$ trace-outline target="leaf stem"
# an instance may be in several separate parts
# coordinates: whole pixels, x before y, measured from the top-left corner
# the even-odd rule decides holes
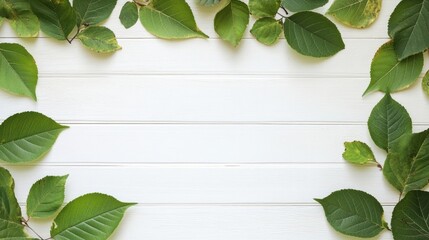
[[[66,39],[69,43],[70,45],[74,39],[78,36],[82,29],[81,30],[81,26],[79,26],[77,30],[75,35],[70,39],[66,38]]]
[[[281,6],[281,9],[287,14],[285,15],[289,15],[289,13],[287,9],[285,7]]]
[[[47,240],[45,239],[40,235],[31,227],[29,226],[28,221],[29,220],[22,219],[22,224],[33,232],[36,236],[42,240]]]

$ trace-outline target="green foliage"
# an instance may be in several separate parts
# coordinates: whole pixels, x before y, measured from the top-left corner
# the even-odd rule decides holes
[[[429,193],[420,191],[412,191],[403,199],[398,203],[394,209],[392,219],[392,232],[395,240],[424,240],[428,239],[429,231],[428,218],[429,220]]]
[[[11,26],[19,37],[35,37],[39,34],[40,25],[38,19],[32,12],[28,1],[24,0],[0,0],[0,17],[7,19]]]
[[[353,141],[355,142],[344,142],[345,150],[343,154],[343,158],[347,161],[354,164],[362,164],[360,165],[371,163],[377,163],[375,159],[375,157],[372,151],[369,146],[365,143],[357,141]]]
[[[342,190],[334,192],[324,199],[315,199],[323,206],[328,221],[333,228],[339,232],[351,236],[366,238],[375,237],[382,231],[388,228],[386,223],[383,218],[384,211],[380,203],[372,196],[364,192],[355,190]]]
[[[338,52],[345,48],[345,46],[340,33],[335,25],[327,18],[320,14],[312,12],[301,12],[291,16],[291,17],[285,19],[284,26],[284,30],[285,36],[290,46],[298,52],[306,56],[319,57],[326,57],[334,55]]]
[[[91,26],[86,28],[76,36],[83,44],[86,47],[93,51],[100,53],[112,53],[122,48],[119,45],[113,32],[109,29],[105,27],[99,26]]]
[[[96,25],[106,20],[111,14],[117,3],[117,0],[73,0],[73,7],[75,10],[77,18],[77,26],[82,26],[80,25],[89,26]]]
[[[282,0],[282,6],[289,10],[293,12],[300,12],[312,10],[323,6],[328,3],[328,0]]]
[[[267,17],[259,19],[258,19],[253,26],[251,30],[252,35],[260,42],[266,45],[272,45],[278,41],[282,32],[282,27],[281,23],[277,20],[273,18]]]
[[[327,13],[335,17],[339,21],[345,25],[357,28],[365,28],[372,24],[378,17],[381,9],[382,0],[335,0],[331,7],[329,9]]]
[[[423,54],[421,53],[409,57],[401,61],[397,60],[392,41],[382,45],[375,55],[371,65],[371,81],[364,94],[365,95],[374,91],[393,92],[406,89],[416,81],[422,71],[424,62]]]
[[[262,18],[263,17],[274,17],[277,13],[280,7],[280,0],[249,0],[249,7],[250,11],[253,16]]]
[[[147,31],[160,38],[169,39],[183,39],[199,37],[204,38],[209,37],[201,31],[197,26],[191,9],[185,0],[152,0],[149,5],[141,7],[140,12],[140,21]]]
[[[215,30],[222,39],[230,43],[235,47],[238,46],[243,36],[249,22],[250,15],[248,6],[244,3],[238,0],[232,0],[229,4],[216,14],[214,22]]]
[[[0,88],[7,91],[11,93],[29,97],[36,101],[36,96],[35,89],[37,84],[38,76],[38,71],[37,66],[34,59],[26,49],[22,46],[18,44],[6,43],[0,43],[0,64],[1,68],[0,81]]]
[[[198,2],[200,5],[207,6],[213,6],[221,2],[221,0],[198,0]]]
[[[50,150],[61,132],[68,127],[60,125],[53,120],[39,113],[33,112],[26,112],[14,115],[5,120],[0,126],[0,160],[12,163],[23,163],[38,160]]]
[[[65,186],[68,175],[64,176],[48,176],[38,181],[31,187],[27,201],[27,213],[28,217],[33,218],[43,218],[50,217],[56,213],[60,208],[64,202],[65,194]]]
[[[133,26],[137,23],[139,17],[138,14],[138,9],[137,5],[133,2],[126,2],[123,6],[121,10],[119,18],[123,26],[128,29],[129,28]]]
[[[108,238],[118,226],[125,212],[130,206],[134,205],[134,203],[123,203],[110,196],[97,193],[88,194],[78,198],[67,204],[54,220],[51,230],[51,237],[54,239],[82,239],[103,240]]]
[[[424,51],[429,48],[429,0],[403,0],[398,4],[390,18],[388,29],[389,35],[393,40],[396,53],[399,60],[402,60],[408,57]]]
[[[425,75],[422,82],[422,87],[424,91],[428,96],[429,94],[429,70]]]

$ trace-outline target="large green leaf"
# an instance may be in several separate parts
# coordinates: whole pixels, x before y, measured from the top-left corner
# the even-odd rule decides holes
[[[155,36],[166,39],[183,39],[199,37],[203,38],[207,38],[208,36],[198,29],[191,9],[185,0],[153,0],[150,5],[141,7],[140,12],[140,20],[145,29]]]
[[[244,3],[238,0],[232,0],[229,4],[216,14],[214,22],[215,30],[222,39],[230,43],[234,46],[238,46],[243,36],[249,22],[250,15],[248,6]]]
[[[72,201],[66,205],[54,220],[51,230],[51,237],[56,240],[104,240],[108,238],[118,226],[125,212],[134,203],[123,203],[110,196],[97,193],[87,194]]]
[[[346,25],[357,28],[365,28],[372,24],[378,17],[381,9],[382,0],[335,0],[329,9],[327,13],[335,17],[337,20]]]
[[[258,19],[253,26],[250,32],[258,41],[266,45],[271,45],[275,43],[276,43],[280,36],[282,31],[282,23],[277,20],[273,18],[267,17],[259,19]]]
[[[75,27],[76,23],[76,15],[73,9],[70,4],[69,0],[31,0],[30,2],[32,10],[36,14],[40,21],[42,31],[49,36],[59,40],[66,40]]]
[[[113,32],[109,29],[105,27],[99,26],[90,26],[81,32],[77,37],[87,48],[96,52],[101,53],[109,53],[114,52],[121,49],[119,45]]]
[[[18,44],[0,43],[0,64],[1,68],[0,75],[0,88],[12,93],[16,94],[30,97],[36,101],[36,93],[35,93],[38,77],[38,71],[37,66],[34,59],[30,54],[25,48]]]
[[[128,29],[129,28],[135,25],[138,20],[138,8],[136,3],[132,2],[126,2],[123,6],[121,10],[119,18],[123,26]]]
[[[429,48],[429,0],[403,0],[398,4],[390,18],[389,23],[389,34],[393,40],[398,59],[402,60],[410,56],[420,53]]]
[[[291,17],[285,19],[284,29],[285,36],[290,46],[298,52],[306,56],[321,57],[327,57],[335,54],[345,48],[345,46],[340,33],[335,25],[327,18],[320,14],[312,12],[301,12],[291,16]]]
[[[375,55],[371,64],[371,81],[368,87],[364,93],[364,95],[377,90],[384,92],[395,92],[407,88],[417,80],[423,68],[424,60],[422,53],[411,56],[401,61],[397,60],[392,41],[382,45]]]
[[[37,160],[47,153],[52,147],[60,133],[67,127],[59,124],[53,120],[39,113],[33,112],[26,112],[14,115],[5,120],[0,126],[0,160],[12,163],[22,163]]]
[[[412,191],[403,199],[395,206],[392,217],[392,230],[393,236],[395,240],[427,240],[429,235],[429,193],[421,191]]]
[[[328,3],[328,0],[282,0],[282,6],[289,10],[293,12],[299,12],[311,10],[321,7]]]
[[[31,218],[44,218],[49,217],[56,213],[62,205],[64,201],[65,195],[65,185],[68,175],[64,176],[48,176],[38,181],[31,187],[27,201],[27,215]]]
[[[117,3],[117,0],[73,0],[73,8],[75,9],[77,18],[77,22],[76,22],[78,26],[83,25],[93,25],[98,24],[107,19],[111,14]]]
[[[252,15],[256,17],[274,17],[277,13],[280,7],[280,0],[249,0],[249,8]]]
[[[39,20],[32,12],[28,0],[0,0],[0,16],[8,19],[12,27],[19,37],[34,37],[38,35],[40,28]]]
[[[369,163],[376,163],[375,157],[372,151],[368,145],[362,142],[356,141],[352,142],[344,142],[345,150],[343,154],[343,158],[347,161],[354,164],[361,164],[361,165]]]
[[[424,92],[428,95],[429,95],[429,71],[427,72],[426,73],[422,81],[422,87]]]
[[[323,199],[316,199],[323,207],[328,221],[333,228],[339,232],[351,236],[366,238],[375,237],[382,231],[387,228],[387,224],[383,219],[383,215],[384,211],[380,203],[372,196],[364,192],[355,190],[342,190],[335,192]]]
[[[397,141],[404,135],[410,135],[412,132],[412,121],[408,113],[405,108],[393,99],[390,94],[386,94],[382,100],[376,105],[372,111],[368,121],[368,126],[370,134],[375,144],[379,147],[389,152],[391,149],[393,144]]]

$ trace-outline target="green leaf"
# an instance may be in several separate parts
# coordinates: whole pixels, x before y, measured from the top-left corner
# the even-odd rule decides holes
[[[109,53],[114,52],[121,49],[119,45],[113,32],[109,29],[105,27],[99,26],[91,26],[82,31],[77,37],[84,45],[86,47],[93,51],[100,53]]]
[[[422,87],[424,91],[428,96],[429,94],[429,71],[427,72],[426,73],[422,81]]]
[[[198,0],[198,3],[203,6],[213,6],[219,3],[222,0]]]
[[[68,0],[30,0],[31,6],[34,13],[39,19],[41,24],[41,28],[43,32],[49,36],[54,38],[58,40],[66,40],[75,27],[76,23],[76,15]]]
[[[250,15],[248,6],[244,3],[238,0],[232,0],[229,4],[216,14],[214,22],[215,30],[220,37],[224,40],[230,43],[235,47],[238,46],[243,36],[249,22]]]
[[[208,36],[198,29],[191,9],[185,0],[152,0],[151,4],[140,8],[140,21],[147,31],[160,38],[169,39],[183,39],[199,37],[203,38],[207,38]]]
[[[428,221],[429,217],[429,193],[421,191],[412,191],[403,199],[395,206],[392,217],[392,231],[394,239],[401,240],[424,240],[428,239],[429,233],[429,225]]]
[[[37,160],[46,154],[50,150],[61,132],[68,127],[60,125],[51,119],[39,113],[33,112],[24,112],[12,116],[5,120],[0,126],[0,160],[12,163],[22,163]]]
[[[80,197],[72,201],[63,208],[54,221],[51,230],[51,237],[56,240],[73,240],[80,239],[103,240],[108,238],[118,226],[125,212],[134,203],[123,203],[110,196],[98,193],[92,193]]]
[[[406,136],[402,138],[402,142],[400,144],[399,150],[392,150],[392,152],[388,154],[386,161],[388,168],[384,171],[384,175],[391,184],[403,194],[407,194],[409,191],[421,189],[427,185],[429,180],[429,130],[423,132],[411,135],[411,137]]]
[[[121,10],[119,18],[123,26],[128,29],[129,28],[135,25],[138,20],[138,9],[137,5],[133,2],[126,2]]]
[[[389,23],[389,35],[393,40],[396,53],[399,60],[402,60],[408,57],[424,51],[429,48],[429,0],[403,0],[398,4],[390,18]]]
[[[262,18],[257,20],[250,31],[255,38],[260,42],[266,45],[271,45],[275,43],[276,43],[279,38],[282,31],[282,24],[274,18],[266,17],[267,18]]]
[[[65,195],[65,185],[68,175],[64,176],[48,176],[38,181],[31,187],[29,195],[27,199],[27,215],[31,218],[44,218],[49,217],[56,213],[62,205],[64,201]]]
[[[384,92],[394,92],[402,90],[409,87],[411,85],[417,80],[423,68],[424,61],[423,54],[418,54],[405,59],[401,61],[397,60],[395,51],[394,50],[392,41],[382,45],[375,55],[371,64],[371,81],[368,87],[364,93],[364,95],[377,90]]]
[[[341,190],[335,192],[323,199],[314,199],[317,201],[323,206],[327,219],[331,226],[337,231],[350,236],[365,238],[369,238],[377,236],[382,231],[387,228],[387,224],[383,219],[384,210],[379,202],[372,196],[364,192],[355,190]]]
[[[361,164],[361,165],[369,163],[376,163],[375,157],[372,151],[369,146],[365,143],[359,141],[356,141],[352,142],[345,142],[344,144],[345,148],[345,152],[343,154],[343,158],[347,161],[354,164]]]
[[[392,145],[397,141],[404,135],[410,135],[412,132],[412,121],[408,113],[405,108],[393,99],[390,94],[386,94],[380,102],[375,106],[370,115],[368,122],[368,126],[370,134],[375,144],[388,152],[392,149]]]
[[[289,10],[293,12],[299,12],[311,10],[321,7],[328,3],[328,0],[282,0],[282,6]]]
[[[40,24],[38,19],[32,12],[28,0],[0,0],[0,16],[8,19],[11,25],[12,29],[16,32],[19,37],[35,37],[38,35],[40,28]]]
[[[38,77],[38,71],[37,66],[34,59],[26,49],[22,46],[18,44],[4,43],[0,43],[0,64],[1,68],[0,79],[0,88],[9,92],[20,95],[30,97],[34,100],[36,100],[36,93],[35,93]]]
[[[360,28],[365,28],[372,24],[378,17],[381,9],[382,0],[335,0],[329,9],[327,13],[333,16],[342,23],[351,27]]]
[[[95,25],[100,23],[107,19],[111,14],[117,3],[117,0],[73,0],[73,8],[75,9],[77,18],[77,23],[76,21],[77,26],[86,25]]]
[[[4,18],[2,17],[0,17],[0,26],[3,24],[4,20]]]
[[[291,17],[285,19],[284,28],[285,36],[290,46],[298,52],[306,56],[319,57],[326,57],[334,55],[338,52],[345,48],[345,46],[340,33],[335,25],[327,18],[320,14],[312,12],[301,12],[291,16]]]
[[[249,6],[251,14],[256,17],[274,17],[277,13],[280,7],[280,0],[249,0]]]

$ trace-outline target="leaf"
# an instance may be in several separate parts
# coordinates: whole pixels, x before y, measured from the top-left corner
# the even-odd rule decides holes
[[[64,176],[48,176],[38,181],[31,187],[29,195],[27,199],[27,215],[31,218],[44,218],[49,217],[56,213],[62,205],[64,201],[65,195],[65,185],[68,175]]]
[[[314,199],[323,206],[327,219],[331,226],[337,231],[350,236],[365,238],[375,237],[382,231],[387,228],[387,224],[383,219],[384,210],[379,202],[372,196],[364,192],[355,190],[342,190],[334,192],[324,199]]]
[[[121,49],[119,45],[113,32],[109,29],[105,27],[99,26],[90,26],[79,33],[77,37],[84,45],[86,47],[93,51],[100,53],[109,53],[114,52]]]
[[[327,13],[333,16],[342,23],[351,27],[360,28],[365,28],[369,26],[378,18],[381,8],[382,0],[335,0],[329,9]]]
[[[352,142],[345,142],[344,144],[345,148],[345,152],[343,154],[343,158],[347,161],[354,164],[361,164],[361,165],[369,163],[376,163],[375,157],[372,151],[369,146],[365,143],[359,141],[356,141]]]
[[[368,126],[370,134],[375,144],[388,152],[392,149],[392,145],[397,141],[404,135],[410,135],[412,132],[412,121],[408,113],[405,108],[393,99],[390,94],[386,94],[380,102],[375,106],[370,115],[368,122]]]
[[[72,32],[76,24],[76,15],[68,0],[31,0],[30,2],[32,10],[39,19],[41,26],[42,31],[49,36],[54,38],[58,40],[66,40],[71,32]]]
[[[219,3],[222,0],[198,0],[198,3],[203,6],[213,6]]]
[[[422,81],[422,87],[424,91],[428,96],[429,94],[429,71],[427,72],[426,73]]]
[[[39,21],[36,16],[32,12],[28,0],[0,0],[0,16],[8,19],[11,25],[12,29],[16,32],[19,37],[36,37],[38,34],[40,29],[40,25]]]
[[[73,8],[75,9],[77,18],[77,23],[76,21],[77,26],[86,25],[90,26],[98,24],[109,18],[117,3],[117,0],[73,0]]]
[[[250,15],[248,7],[246,4],[238,0],[232,0],[229,4],[216,14],[214,22],[215,30],[220,37],[224,40],[230,43],[235,47],[238,46],[243,36],[249,22]]]
[[[0,88],[14,94],[30,97],[34,100],[36,100],[36,94],[35,92],[38,79],[38,71],[37,66],[34,59],[26,49],[22,46],[18,44],[6,43],[0,43],[0,64],[1,68],[0,77]]]
[[[279,38],[282,31],[282,26],[280,22],[273,18],[265,17],[267,18],[262,18],[257,20],[250,31],[255,38],[260,42],[266,45],[271,45],[275,43],[276,43]]]
[[[395,51],[394,50],[392,41],[382,45],[375,55],[371,64],[371,81],[368,87],[364,93],[364,95],[374,91],[391,92],[399,91],[409,87],[411,85],[417,80],[423,68],[423,63],[424,61],[423,54],[418,54],[405,59],[401,61],[397,60]]]
[[[40,159],[43,156],[50,150],[61,132],[68,127],[60,125],[51,119],[39,113],[33,112],[24,112],[12,116],[5,120],[0,126],[0,160],[12,163],[21,163],[28,162]]]
[[[395,9],[390,18],[388,28],[389,35],[393,40],[396,53],[399,60],[402,60],[408,57],[424,51],[429,48],[429,0],[402,0]]]
[[[160,38],[169,39],[183,39],[199,37],[202,38],[207,38],[208,36],[198,29],[194,16],[188,4],[183,0],[152,0],[151,4],[140,8],[140,21],[147,31]]]
[[[326,57],[334,55],[338,52],[345,48],[345,46],[340,33],[335,25],[327,18],[320,14],[312,12],[301,12],[291,16],[291,17],[285,19],[284,28],[285,36],[290,46],[298,52],[306,56],[319,57]]]
[[[138,20],[138,9],[137,5],[133,2],[126,2],[122,9],[121,10],[119,18],[123,26],[128,29],[129,28],[135,25]]]
[[[289,10],[293,12],[299,12],[311,10],[321,7],[328,3],[329,0],[282,0],[282,6]]]
[[[264,17],[274,17],[277,13],[280,7],[280,0],[249,0],[249,8],[252,15],[259,18]]]
[[[80,197],[72,201],[64,207],[55,219],[51,228],[51,237],[56,240],[72,240],[81,239],[104,240],[108,238],[118,226],[125,212],[130,206],[134,205],[134,203],[123,203],[110,196],[98,193],[92,193]]]

